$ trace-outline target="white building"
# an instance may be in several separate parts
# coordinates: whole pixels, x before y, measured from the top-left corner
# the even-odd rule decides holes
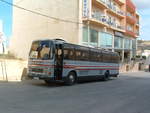
[[[31,44],[33,40],[44,39],[62,38],[68,42],[82,45],[98,47],[107,49],[118,52],[120,56],[120,61],[130,61],[132,57],[136,57],[136,40],[139,35],[139,27],[140,29],[139,21],[140,15],[137,14],[135,5],[132,2],[132,0],[24,0],[20,2],[20,0],[13,0],[13,4],[28,10],[24,10],[19,8],[13,7],[13,31],[12,38],[10,42],[10,52],[14,55],[19,58],[28,59],[28,52],[29,54]]]

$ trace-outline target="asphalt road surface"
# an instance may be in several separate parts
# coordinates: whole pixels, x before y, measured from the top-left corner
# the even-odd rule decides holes
[[[106,82],[88,82],[82,83],[72,86],[64,86],[60,84],[53,84],[47,85],[42,81],[24,81],[20,83],[10,83],[0,82],[0,113],[150,113],[150,73],[139,72],[137,73],[131,73],[121,74],[119,78],[110,80]]]

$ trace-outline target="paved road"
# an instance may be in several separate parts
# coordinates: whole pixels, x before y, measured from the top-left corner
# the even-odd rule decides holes
[[[53,84],[49,85],[45,85],[44,82],[38,81],[25,81],[21,83],[6,83],[0,82],[0,113],[150,113],[150,73],[141,72],[135,73],[121,74],[119,78],[111,80],[107,82],[94,82],[82,83],[72,86],[65,86]]]

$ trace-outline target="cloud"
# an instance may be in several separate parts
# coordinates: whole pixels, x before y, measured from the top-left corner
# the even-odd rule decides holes
[[[136,6],[139,10],[142,9],[142,10],[145,9],[150,9],[150,0],[132,0]]]

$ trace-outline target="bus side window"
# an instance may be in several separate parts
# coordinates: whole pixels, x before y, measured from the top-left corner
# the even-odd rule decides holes
[[[106,57],[107,57],[105,53],[103,51],[103,55],[102,60],[104,62],[106,62]]]
[[[67,49],[64,49],[64,59],[69,59],[68,55],[69,57],[69,53]]]
[[[110,63],[111,61],[111,57],[107,52],[103,52],[103,62],[106,63]]]
[[[96,51],[90,51],[90,61],[97,62],[98,58],[97,57],[98,55]]]
[[[102,62],[102,54],[100,50],[98,53],[98,61],[101,62]]]
[[[115,55],[113,53],[112,56],[112,63],[116,63]]]
[[[71,48],[72,49],[68,48],[64,48],[64,59],[69,60],[74,60],[74,50]]]
[[[107,57],[108,55],[108,63],[112,63],[113,62],[112,57],[112,53],[108,53]]]
[[[95,58],[94,61],[97,62],[98,62],[99,58],[99,53],[98,52],[94,52],[95,56],[94,54]]]
[[[84,61],[88,61],[88,57],[89,55],[88,51],[84,50],[82,50],[81,53],[81,59],[80,60]]]
[[[74,51],[71,47],[71,49],[69,49],[69,60],[74,60]]]
[[[115,63],[119,63],[120,57],[119,55],[115,54],[114,56],[115,58],[114,59]]]
[[[81,51],[77,50],[75,50],[75,54],[76,58],[75,60],[79,60],[77,61],[81,60]]]

